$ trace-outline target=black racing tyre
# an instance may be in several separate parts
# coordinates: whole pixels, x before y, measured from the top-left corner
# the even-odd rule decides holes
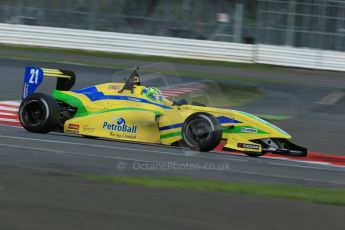
[[[35,93],[30,95],[23,100],[19,108],[19,119],[22,125],[27,131],[37,133],[47,133],[57,128],[60,124],[60,109],[57,101],[52,97],[48,95],[40,93]]]
[[[198,112],[191,115],[186,119],[182,127],[182,137],[183,141],[189,148],[200,151],[205,152],[213,150],[220,142],[222,138],[222,134],[221,125],[217,118],[210,114],[202,112]]]

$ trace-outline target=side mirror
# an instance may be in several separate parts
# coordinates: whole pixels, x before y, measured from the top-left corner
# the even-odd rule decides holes
[[[172,106],[177,105],[177,106],[186,105],[188,104],[188,101],[185,99],[181,99],[177,101],[173,101],[173,102]]]

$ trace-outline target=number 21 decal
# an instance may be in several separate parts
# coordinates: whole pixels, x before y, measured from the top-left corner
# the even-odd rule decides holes
[[[31,69],[30,71],[30,75],[29,84],[38,84],[38,79],[39,69]]]

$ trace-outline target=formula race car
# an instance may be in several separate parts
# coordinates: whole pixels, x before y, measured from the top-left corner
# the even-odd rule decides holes
[[[222,142],[224,151],[242,152],[250,156],[259,156],[269,152],[274,153],[298,156],[307,156],[307,149],[296,145],[290,142],[291,136],[281,129],[265,120],[245,112],[234,110],[208,107],[200,103],[194,103],[188,104],[187,100],[171,101],[163,96],[159,88],[142,86],[137,67],[124,82],[106,83],[71,91],[76,79],[75,74],[71,71],[31,67],[26,67],[21,105],[19,109],[19,118],[22,125],[28,132],[45,133],[52,131],[77,134],[87,137],[98,137],[126,141],[188,147],[188,148],[199,151],[211,151]],[[35,92],[45,77],[57,77],[57,84],[51,95]]]

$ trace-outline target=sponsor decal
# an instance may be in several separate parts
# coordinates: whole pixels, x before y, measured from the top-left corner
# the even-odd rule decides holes
[[[68,127],[68,129],[77,130],[79,130],[79,125],[73,124],[69,124]]]
[[[109,85],[108,88],[108,90],[113,90],[117,91],[120,90],[120,86],[114,85]]]
[[[83,131],[86,132],[94,132],[95,130],[95,128],[93,127],[88,126],[90,125],[84,125],[83,127]]]
[[[126,125],[126,122],[124,118],[117,118],[115,122],[103,122],[103,129],[106,129],[115,132],[127,133],[134,134],[137,132],[137,126],[133,125],[134,126],[130,126]]]
[[[23,93],[23,98],[27,97],[29,93],[29,84],[27,83],[24,84]]]
[[[248,113],[242,111],[234,110],[236,111],[252,118],[266,124],[267,125],[276,130],[285,135],[289,135],[289,134],[275,125],[269,122],[258,117]]]
[[[67,130],[64,132],[74,134],[79,134],[79,131],[77,130]]]
[[[110,133],[110,137],[111,136],[115,138],[122,139],[136,139],[136,135],[135,134],[121,133],[111,131]]]
[[[245,127],[241,127],[241,133],[258,133],[258,130],[255,128]]]
[[[120,125],[125,125],[126,122],[125,121],[123,118],[117,118],[117,124]]]
[[[35,92],[36,90],[42,82],[43,80],[43,73],[42,69],[34,67],[26,67],[24,79],[24,84],[22,94],[22,99],[23,99]]]
[[[250,149],[259,150],[260,148],[260,146],[258,145],[248,144],[242,143],[238,143],[238,147],[243,148]]]

